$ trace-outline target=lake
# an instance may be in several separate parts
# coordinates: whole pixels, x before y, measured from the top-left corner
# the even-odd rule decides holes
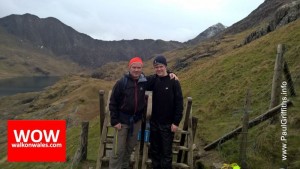
[[[18,77],[6,79],[0,79],[0,97],[12,95],[19,93],[24,93],[29,92],[40,91],[44,89],[44,88],[52,85],[60,79],[60,77],[54,76],[45,77],[43,76],[39,76],[35,77]]]

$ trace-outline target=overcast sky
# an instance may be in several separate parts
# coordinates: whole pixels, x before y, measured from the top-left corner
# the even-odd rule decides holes
[[[105,40],[115,40],[150,39],[174,40],[182,42],[186,41],[195,37],[207,28],[217,23],[221,23],[226,26],[230,26],[235,23],[244,18],[265,1],[263,0],[0,0],[0,18],[12,14],[22,14],[29,13],[37,16],[41,18],[54,17],[66,24],[72,27],[79,32],[84,33],[96,39]]]

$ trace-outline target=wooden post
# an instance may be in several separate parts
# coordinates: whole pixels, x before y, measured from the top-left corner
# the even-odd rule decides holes
[[[248,129],[249,129],[258,124],[272,117],[278,113],[279,113],[281,108],[281,104],[280,104],[275,107],[269,110],[263,114],[250,121],[248,125]],[[210,150],[214,148],[218,145],[223,143],[229,140],[237,135],[242,131],[242,127],[239,127],[224,135],[220,138],[214,141],[208,145],[204,147],[205,152],[206,151]],[[289,99],[286,103],[288,107],[289,106],[293,104],[292,103]]]
[[[102,131],[100,137],[100,142],[98,152],[97,162],[96,165],[96,169],[101,169],[102,164],[104,155],[105,155],[105,142],[107,138],[108,129],[107,127],[109,123],[110,112],[109,111],[109,100],[111,96],[111,91],[112,93],[111,89],[108,94],[108,99],[105,111],[106,111],[105,115],[104,120]]]
[[[274,72],[272,84],[271,100],[270,104],[269,109],[271,109],[280,103],[280,88],[282,80],[283,59],[284,47],[284,45],[280,44],[279,44],[277,48],[277,52],[275,64],[274,68]],[[279,119],[278,116],[274,116],[271,120],[271,123],[274,124]]]
[[[100,115],[100,136],[101,134],[104,122],[105,116],[105,108],[104,97],[105,91],[103,90],[99,90],[99,99]]]
[[[89,122],[82,122],[81,126],[82,126],[81,138],[82,154],[82,160],[86,160],[87,156],[88,139],[88,132],[89,126]]]
[[[76,152],[72,162],[72,168],[77,165],[80,161],[86,160],[87,156],[88,137],[88,134],[89,122],[82,122],[81,125],[82,128],[80,138],[80,143],[79,147]]]
[[[187,99],[188,99],[186,108],[186,112],[183,126],[183,130],[185,131],[187,130],[189,125],[189,121],[191,109],[192,101],[192,97],[188,97]],[[177,163],[180,163],[182,158],[182,154],[183,152],[181,149],[178,153],[177,158]],[[184,146],[185,139],[185,135],[184,134],[181,138],[180,142],[180,146]]]
[[[286,61],[284,61],[284,66],[283,70],[285,77],[285,78],[287,81],[288,88],[290,92],[291,97],[292,96],[296,96],[296,92],[295,91],[294,86],[291,75],[289,70],[288,65]]]
[[[138,169],[140,165],[139,164],[140,162],[143,163],[143,158],[144,144],[148,145],[147,144],[149,143],[145,143],[144,140],[146,124],[147,123],[146,121],[147,119],[149,123],[149,118],[146,118],[147,111],[149,102],[150,102],[149,97],[150,94],[153,94],[146,90],[145,99],[147,103],[147,108],[145,110],[144,115],[141,126],[140,132],[140,141],[139,139],[138,144],[137,148],[138,148],[135,152],[135,161],[134,168]],[[152,102],[152,98],[150,95],[151,99],[151,103]],[[143,165],[142,163],[141,168]],[[152,110],[152,105],[151,108]],[[146,147],[147,149],[147,146]],[[147,154],[148,156],[148,153]]]
[[[193,116],[192,119],[192,124],[193,138],[193,143],[195,141],[196,129],[197,131],[198,118]]]
[[[197,118],[193,116],[192,115],[191,122],[191,129],[192,133],[191,135],[192,137],[190,138],[192,143],[192,147],[195,139],[195,137],[197,128],[198,118]],[[185,163],[189,160],[187,160],[188,158],[188,154],[186,151],[184,154],[184,158],[183,162]],[[192,149],[191,151],[193,151]]]
[[[195,168],[193,166],[193,134],[194,136],[193,131],[192,115],[191,109],[192,110],[190,107],[190,112],[188,120],[188,131],[189,133],[187,137],[188,137],[187,140],[188,138],[187,146],[189,150],[187,154],[188,158],[183,160],[185,161],[183,162],[187,162],[190,168],[191,169]],[[191,108],[191,105],[190,106]]]
[[[147,102],[146,119],[146,123],[149,122],[147,123],[151,122],[149,121],[151,117],[152,113],[152,94],[154,93],[150,92],[148,92],[146,93],[147,97]],[[146,169],[148,168],[147,164],[148,158],[148,151],[150,143],[146,142],[144,142],[143,145],[143,150],[142,163],[141,167],[142,169]],[[151,138],[151,133],[150,136]]]
[[[247,169],[246,157],[247,145],[247,139],[248,129],[249,117],[248,113],[250,108],[250,92],[248,89],[247,93],[245,107],[243,119],[243,123],[241,135],[240,152],[240,160],[241,166],[243,169]]]

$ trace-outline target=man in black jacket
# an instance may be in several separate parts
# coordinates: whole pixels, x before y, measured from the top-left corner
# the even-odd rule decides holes
[[[153,87],[153,97],[152,114],[150,122],[150,154],[152,161],[152,165],[154,169],[172,169],[172,146],[174,135],[178,127],[183,115],[183,98],[180,84],[178,80],[170,79],[167,70],[167,62],[165,56],[158,56],[153,60],[153,65],[156,72],[156,78]]]
[[[144,111],[146,106],[145,97],[145,91],[147,83],[147,79],[142,73],[142,69],[143,63],[140,57],[135,57],[130,60],[128,65],[129,73],[124,75],[115,85],[110,99],[109,107],[111,115],[111,124],[116,130],[116,132],[113,151],[109,163],[109,168],[114,169],[129,168],[130,156],[132,152],[134,147],[137,143],[137,135],[141,125],[142,114]]]

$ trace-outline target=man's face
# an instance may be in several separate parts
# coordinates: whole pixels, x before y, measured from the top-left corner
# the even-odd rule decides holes
[[[134,79],[138,79],[142,72],[142,64],[140,63],[134,63],[130,66],[129,71],[131,75]]]
[[[165,65],[163,64],[155,64],[154,66],[155,72],[158,76],[162,77],[167,75],[167,69]]]

